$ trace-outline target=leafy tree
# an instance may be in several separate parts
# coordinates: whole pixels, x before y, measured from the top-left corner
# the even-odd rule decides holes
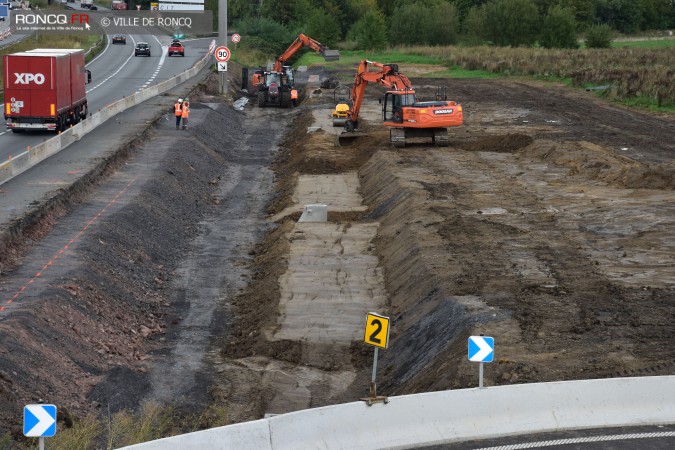
[[[536,40],[538,33],[539,16],[537,8],[532,0],[497,0],[487,5],[486,20],[486,30],[490,39],[496,44],[502,46],[515,46],[532,45]]]
[[[574,12],[577,23],[581,28],[585,28],[593,24],[595,20],[596,6],[595,0],[568,0],[562,4],[570,9]]]
[[[335,18],[324,11],[316,9],[307,19],[305,26],[305,33],[310,37],[329,47],[334,46],[341,38],[341,31],[339,23]]]
[[[610,48],[612,40],[612,31],[609,25],[605,24],[600,24],[592,26],[588,29],[585,42],[587,48]]]
[[[485,4],[490,2],[492,0],[448,0],[457,7],[459,14],[461,18],[466,18],[470,10],[484,5]]]
[[[463,23],[463,31],[466,41],[471,44],[478,44],[488,39],[486,30],[487,28],[487,10],[486,6],[475,6],[470,8]]]
[[[263,0],[260,12],[261,15],[283,25],[288,25],[293,21],[295,8],[294,7],[295,0]]]
[[[257,18],[250,18],[240,22],[238,25],[241,33],[246,35],[246,39],[242,41],[241,45],[250,48],[254,48],[264,53],[272,55],[280,55],[295,38],[288,30],[285,26],[266,17],[261,17]]]
[[[533,1],[537,7],[539,14],[543,17],[547,14],[549,10],[555,6],[559,5],[561,3],[560,0],[533,0]]]
[[[670,0],[641,0],[643,14],[642,27],[644,29],[664,29],[668,27],[669,23],[669,14],[671,11],[671,4]],[[672,2],[673,11],[675,11],[675,2]]]
[[[228,0],[228,22],[237,22],[241,20],[255,16],[258,9],[257,3],[252,2],[249,0]],[[218,3],[218,0],[205,0],[205,6],[208,10],[208,3]]]
[[[460,27],[460,22],[459,15],[456,5],[449,3],[441,3],[431,8],[431,17],[429,23],[429,43],[432,45],[448,45],[457,43],[457,39]]]
[[[596,12],[597,20],[602,23],[606,23],[617,30],[623,33],[633,33],[639,30],[643,19],[643,6],[639,1],[633,0],[597,0],[597,7]]]
[[[558,5],[550,8],[545,18],[541,38],[541,44],[546,48],[578,48],[576,36],[576,22],[574,14],[572,10],[564,8]]]
[[[388,42],[387,23],[383,14],[378,11],[369,11],[360,19],[358,20],[350,30],[348,35],[351,40],[354,40],[359,48],[367,50],[380,50],[386,47]]]
[[[413,3],[401,6],[395,10],[391,18],[390,35],[392,44],[404,44],[408,45],[415,44],[427,44],[428,40],[429,30],[427,26],[431,18],[431,10],[420,3]]]

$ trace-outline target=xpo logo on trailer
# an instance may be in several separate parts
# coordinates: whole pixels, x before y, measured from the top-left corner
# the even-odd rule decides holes
[[[40,73],[35,74],[29,73],[16,73],[14,74],[16,77],[15,84],[28,84],[32,82],[39,85],[43,84],[45,82],[45,78],[44,74]]]

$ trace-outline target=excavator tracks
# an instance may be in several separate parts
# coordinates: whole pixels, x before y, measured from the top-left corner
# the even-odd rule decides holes
[[[436,147],[449,147],[449,137],[447,129],[438,129],[433,131],[433,142]]]
[[[390,142],[394,147],[399,148],[405,148],[406,143],[405,130],[396,128],[392,128],[390,131]]]

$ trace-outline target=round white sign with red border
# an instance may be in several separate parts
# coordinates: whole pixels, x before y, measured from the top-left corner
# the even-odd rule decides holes
[[[215,49],[215,59],[220,62],[227,62],[230,58],[231,54],[229,49],[225,46],[221,46]]]
[[[233,43],[237,43],[240,42],[241,38],[241,36],[240,35],[235,33],[236,34],[232,34],[231,39]]]

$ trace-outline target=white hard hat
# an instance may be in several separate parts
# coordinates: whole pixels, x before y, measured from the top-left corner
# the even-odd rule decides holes
[[[183,100],[184,99],[180,98],[179,97],[178,102],[182,102]]]

